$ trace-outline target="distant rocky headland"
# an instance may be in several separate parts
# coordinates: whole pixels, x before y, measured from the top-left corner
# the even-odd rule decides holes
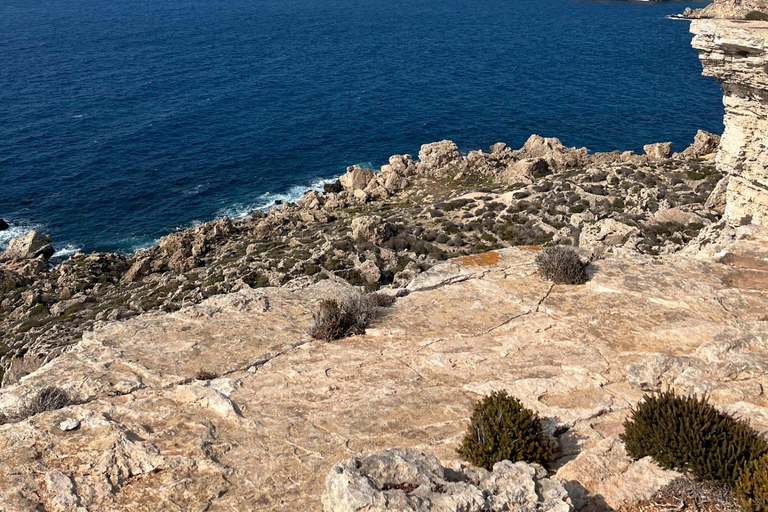
[[[750,420],[746,437],[761,450],[768,430],[768,155],[768,23],[743,19],[760,4],[724,0],[689,16],[739,19],[696,19],[690,25],[705,73],[723,83],[726,128],[722,136],[699,131],[687,149],[651,142],[641,155],[628,152],[593,153],[533,134],[519,150],[500,143],[465,154],[450,140],[425,144],[417,156],[395,155],[379,170],[353,166],[333,184],[243,220],[219,219],[163,238],[158,245],[128,257],[115,254],[78,254],[54,267],[48,262],[56,241],[36,231],[12,242],[0,258],[0,334],[3,380],[0,395],[0,511],[321,510],[328,512],[395,510],[422,511],[736,511],[739,507],[729,486],[692,480],[695,459],[678,466],[636,454],[625,434],[646,394],[664,391],[708,397],[718,426],[726,414]],[[505,461],[483,468],[469,464],[460,446],[481,397],[499,397],[499,391],[517,398],[519,407],[535,412],[548,468],[534,461]],[[572,247],[584,279],[565,285],[542,275],[540,256],[555,247]],[[344,303],[374,304],[357,329],[332,338],[313,335],[320,318],[339,320]],[[687,446],[704,458],[715,449]],[[655,437],[678,434],[677,428],[662,429]]]

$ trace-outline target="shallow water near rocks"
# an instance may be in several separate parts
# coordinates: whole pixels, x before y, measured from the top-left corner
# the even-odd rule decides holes
[[[393,0],[219,0],[120,0],[106,3],[83,0],[0,0],[0,216],[11,222],[12,230],[0,234],[0,248],[9,238],[33,227],[50,232],[60,256],[76,249],[133,251],[174,230],[224,215],[238,217],[278,199],[291,200],[312,185],[342,173],[348,164],[381,165],[392,153],[417,153],[420,144],[449,137],[467,151],[501,140],[518,147],[535,131],[591,150],[640,149],[644,143],[671,139],[679,151],[691,142],[697,129],[721,132],[722,108],[718,84],[702,76],[686,23],[665,17],[702,3],[600,2],[569,0]]]

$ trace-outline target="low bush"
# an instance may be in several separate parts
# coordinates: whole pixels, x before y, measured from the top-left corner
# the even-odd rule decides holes
[[[748,423],[721,412],[709,404],[706,398],[676,395],[672,390],[654,395],[646,395],[641,403],[634,409],[624,424],[625,431],[620,437],[624,441],[628,454],[635,459],[651,456],[662,468],[688,472],[701,481],[711,480],[720,481],[730,486],[734,485],[742,469],[751,462],[768,453],[768,442],[751,428]]]
[[[539,274],[544,278],[552,281],[557,284],[566,284],[575,285],[585,283],[589,278],[586,272],[587,262],[582,261],[578,254],[573,249],[561,246],[547,247],[537,255],[536,260]]]
[[[330,341],[357,334],[363,334],[365,329],[376,316],[381,308],[389,307],[393,304],[395,299],[389,296],[377,293],[359,294],[342,300],[328,299],[322,301],[319,308],[313,315],[313,322],[310,328],[310,334],[313,338],[326,341]]]
[[[745,20],[752,21],[768,21],[768,14],[760,11],[752,10],[745,16]]]
[[[513,462],[522,461],[540,464],[545,467],[549,467],[555,451],[554,442],[545,435],[539,418],[535,412],[524,407],[518,399],[510,396],[505,392],[496,392],[482,399],[474,407],[469,428],[458,450],[459,454],[474,465],[489,470],[493,470],[493,465],[506,459]]]
[[[739,477],[736,482],[735,490],[741,507],[742,512],[763,512],[768,511],[768,454],[762,457],[751,461],[741,472]]]

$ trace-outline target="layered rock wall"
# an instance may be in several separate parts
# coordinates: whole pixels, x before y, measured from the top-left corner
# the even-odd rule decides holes
[[[725,110],[725,128],[717,158],[718,169],[728,174],[728,182],[726,196],[726,217],[731,224],[752,223],[768,227],[768,22],[755,22],[724,20],[694,20],[691,25],[691,31],[694,35],[692,46],[699,51],[704,75],[716,78],[722,85]]]

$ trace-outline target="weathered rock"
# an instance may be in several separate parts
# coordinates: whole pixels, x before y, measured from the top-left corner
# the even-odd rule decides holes
[[[75,418],[69,418],[59,423],[59,429],[66,432],[74,430],[80,427],[80,421]]]
[[[491,154],[496,154],[505,152],[508,148],[506,143],[500,142],[494,143],[496,144],[491,145],[489,149]]]
[[[339,179],[331,183],[325,183],[323,188],[326,194],[333,194],[341,192],[343,189],[343,187],[339,181]]]
[[[681,475],[676,472],[663,470],[654,464],[650,457],[634,462],[626,453],[623,443],[617,437],[609,437],[599,442],[595,447],[582,451],[574,460],[567,463],[557,472],[557,479],[562,481],[577,509],[585,508],[593,510],[609,510],[650,498],[659,489]]]
[[[720,142],[720,136],[702,130],[698,130],[693,143],[681,153],[682,158],[702,158],[717,153]]]
[[[672,142],[664,142],[662,143],[657,143],[645,145],[643,147],[645,154],[650,160],[654,161],[666,159],[672,156]]]
[[[41,233],[33,230],[29,232],[21,237],[11,240],[7,248],[0,256],[0,261],[32,259],[42,255],[45,259],[49,258],[54,254],[54,250],[51,239],[47,234]]]
[[[719,181],[705,203],[705,207],[714,210],[720,215],[724,215],[726,210],[727,199],[728,177],[726,176]]]
[[[683,14],[684,18],[695,19],[719,18],[722,19],[735,19],[742,20],[751,12],[756,11],[764,13],[768,13],[768,0],[716,0],[705,7],[700,9],[696,9],[686,8]]]
[[[550,166],[555,169],[563,169],[582,166],[586,164],[588,160],[588,153],[586,148],[569,148],[563,145],[559,139],[555,138],[547,138],[537,135],[532,135],[518,152],[521,158],[542,158],[547,161]]]
[[[501,175],[501,180],[511,184],[523,181],[530,181],[536,178],[539,178],[551,173],[548,162],[543,158],[526,158],[510,164],[510,165]]]
[[[616,509],[648,493],[670,477],[647,460],[631,462],[616,439],[630,410],[648,388],[707,393],[718,407],[750,418],[758,431],[768,431],[768,414],[763,389],[768,371],[765,312],[768,308],[768,267],[763,259],[768,236],[756,226],[748,226],[718,249],[719,257],[610,255],[596,264],[590,281],[582,286],[554,286],[536,276],[535,249],[509,249],[459,258],[436,265],[418,277],[404,297],[371,324],[365,334],[329,343],[311,341],[307,332],[320,299],[352,293],[350,286],[328,279],[311,286],[240,290],[167,314],[148,314],[117,323],[102,324],[73,348],[0,392],[0,412],[12,416],[37,392],[48,385],[62,387],[84,403],[0,426],[0,501],[8,510],[52,509],[46,475],[57,470],[73,481],[72,493],[89,511],[193,509],[200,506],[213,510],[319,510],[328,472],[335,464],[359,453],[399,446],[429,451],[450,467],[459,468],[456,452],[475,401],[491,391],[507,390],[537,412],[562,449],[554,480],[562,481],[573,499],[586,507],[600,503]],[[64,433],[57,426],[68,418],[78,418],[81,428]]]
[[[614,247],[624,246],[628,244],[633,248],[640,241],[639,236],[640,230],[636,227],[627,225],[612,219],[603,219],[593,224],[585,224],[581,232],[579,239],[579,246],[586,249],[594,251]]]
[[[151,273],[152,267],[152,260],[148,257],[142,257],[144,258],[139,258],[135,261],[124,275],[121,281],[127,284],[139,281]]]
[[[451,141],[443,140],[443,141],[422,145],[419,155],[419,160],[417,166],[418,172],[421,174],[436,177],[451,177],[460,172],[464,163],[464,159],[457,145]]]
[[[722,83],[725,111],[725,130],[720,142],[717,163],[719,169],[728,174],[725,217],[733,225],[750,222],[764,226],[768,225],[768,148],[764,142],[768,129],[768,76],[765,72],[765,64],[768,59],[768,27],[763,23],[748,23],[720,20],[696,20],[691,23],[691,31],[694,35],[692,44],[698,51],[706,76],[712,76]]]
[[[370,216],[361,216],[353,219],[351,225],[353,239],[361,241],[365,241],[379,245],[384,243],[397,233],[396,228],[390,222],[386,222],[379,216],[374,215]]]
[[[369,169],[365,169],[357,165],[354,165],[347,168],[347,172],[339,178],[339,182],[345,190],[352,192],[365,189],[374,177],[374,172]]]
[[[328,475],[322,501],[325,512],[381,512],[397,510],[404,512],[433,512],[540,511],[567,512],[573,509],[563,485],[546,477],[547,473],[541,466],[506,461],[496,464],[492,472],[481,469],[463,467],[458,471],[443,468],[436,458],[414,449],[388,449],[379,452],[356,456],[332,467]]]

